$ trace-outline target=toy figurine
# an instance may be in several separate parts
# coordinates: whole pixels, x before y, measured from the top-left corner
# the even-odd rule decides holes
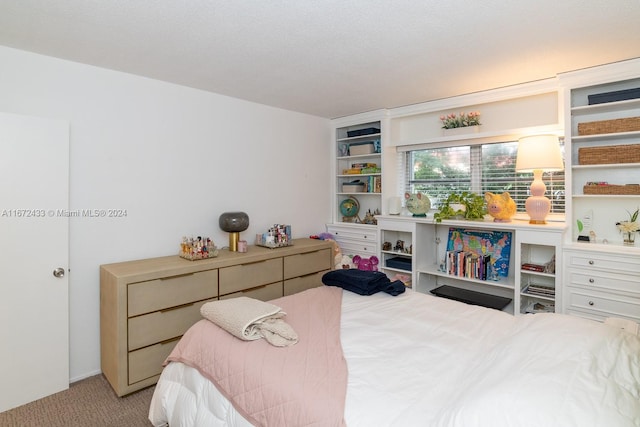
[[[496,194],[489,192],[485,192],[485,199],[487,203],[487,211],[494,218],[494,222],[510,222],[512,217],[516,214],[516,205],[508,192],[504,192],[501,194]]]
[[[412,213],[414,217],[426,217],[426,213],[430,210],[431,206],[429,198],[425,194],[421,193],[413,193],[413,194],[406,192],[405,194],[406,206],[407,210]]]
[[[379,261],[376,256],[372,256],[367,259],[363,258],[359,255],[355,255],[352,260],[353,264],[357,266],[357,269],[365,271],[378,271],[377,264],[378,266]]]

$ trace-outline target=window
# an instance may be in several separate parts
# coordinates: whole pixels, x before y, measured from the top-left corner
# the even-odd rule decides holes
[[[529,194],[529,187],[533,178],[533,173],[516,173],[515,168],[518,142],[505,142],[473,145],[431,148],[405,152],[406,178],[406,192],[422,192],[428,195],[434,208],[438,207],[441,201],[453,192],[471,191],[482,195],[487,191],[495,193],[509,192],[516,203],[519,212],[525,212],[524,204]],[[551,213],[564,213],[565,201],[564,172],[543,173],[543,180],[547,188],[545,195],[551,200]]]

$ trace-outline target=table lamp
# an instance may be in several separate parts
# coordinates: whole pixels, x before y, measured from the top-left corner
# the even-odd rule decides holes
[[[229,250],[234,252],[238,250],[238,243],[241,230],[244,231],[249,227],[249,216],[244,212],[225,212],[219,216],[219,227],[224,231],[229,232]]]
[[[525,203],[525,209],[530,218],[529,224],[545,224],[546,215],[550,212],[551,203],[549,199],[545,197],[546,187],[542,179],[543,172],[561,171],[565,169],[557,135],[534,135],[520,138],[518,147],[516,163],[516,172],[533,172],[534,178],[530,188],[530,195]]]

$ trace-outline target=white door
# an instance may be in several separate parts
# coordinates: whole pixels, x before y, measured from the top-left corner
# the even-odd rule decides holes
[[[0,412],[4,411],[68,388],[69,382],[69,314],[68,294],[69,218],[63,214],[68,208],[69,172],[69,126],[67,122],[0,113],[0,265],[2,269],[0,277]],[[53,275],[55,269],[64,269],[62,274]]]

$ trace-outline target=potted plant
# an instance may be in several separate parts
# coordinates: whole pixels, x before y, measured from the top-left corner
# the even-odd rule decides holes
[[[481,196],[475,193],[466,191],[461,193],[452,193],[439,205],[439,211],[434,214],[434,218],[436,222],[440,222],[444,219],[458,218],[462,218],[466,220],[483,220],[487,212],[485,204],[485,199]]]
[[[456,128],[465,127],[479,126],[480,124],[479,117],[481,112],[476,111],[467,113],[462,112],[458,115],[452,113],[445,115],[440,116],[440,121],[441,119],[443,129],[452,129]]]
[[[629,220],[616,222],[616,225],[621,233],[623,233],[623,240],[625,245],[633,246],[635,243],[635,235],[640,229],[640,225],[637,221],[640,209],[636,209],[633,213],[627,211],[629,214]]]

